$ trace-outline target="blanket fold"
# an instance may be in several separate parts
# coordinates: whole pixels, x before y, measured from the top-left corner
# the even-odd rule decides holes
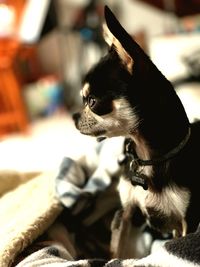
[[[27,179],[23,178],[19,175],[15,175],[15,189],[9,180],[9,176],[7,176],[7,183],[5,181],[5,176],[0,179],[0,184],[7,184],[4,188],[5,193],[1,196],[0,201],[0,267],[7,267],[11,265],[16,256],[30,244],[50,226],[62,210],[62,206],[58,199],[55,196],[55,187],[54,182],[56,173],[44,173],[36,176],[28,174]],[[22,177],[26,177],[25,173]],[[13,176],[11,180],[14,180]]]

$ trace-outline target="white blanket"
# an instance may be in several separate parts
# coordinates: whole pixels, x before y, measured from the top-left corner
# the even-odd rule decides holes
[[[16,255],[18,254],[49,227],[56,218],[62,209],[60,202],[56,199],[54,191],[55,185],[54,186],[55,173],[44,173],[39,175],[27,173],[28,174],[22,174],[15,172],[8,172],[6,171],[0,174],[0,192],[1,196],[0,201],[0,267],[6,267],[11,265]]]

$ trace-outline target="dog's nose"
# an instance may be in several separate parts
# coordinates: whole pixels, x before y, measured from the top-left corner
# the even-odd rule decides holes
[[[72,116],[73,119],[76,123],[78,121],[81,116],[81,114],[79,113],[74,113]]]

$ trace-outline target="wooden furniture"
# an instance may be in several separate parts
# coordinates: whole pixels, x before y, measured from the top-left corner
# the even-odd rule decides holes
[[[4,40],[0,39],[0,136],[15,131],[25,131],[28,121],[26,112],[25,107],[23,101],[21,86],[20,80],[15,70],[15,64],[14,66],[15,59],[21,45],[15,40],[4,39]]]
[[[15,69],[15,62],[16,58],[21,46],[20,42],[17,39],[15,29],[17,32],[17,27],[23,10],[24,0],[19,0],[11,1],[13,0],[3,1],[2,7],[1,5],[2,10],[8,7],[14,10],[15,17],[14,26],[14,30],[13,34],[6,34],[6,27],[5,30],[5,36],[2,34],[3,30],[1,31],[0,42],[0,136],[15,131],[25,131],[28,121],[25,107],[23,102],[22,91],[20,80]]]

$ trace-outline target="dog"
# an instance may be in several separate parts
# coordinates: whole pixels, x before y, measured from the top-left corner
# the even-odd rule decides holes
[[[105,13],[104,38],[109,47],[107,54],[86,74],[81,92],[84,106],[81,112],[75,113],[73,117],[76,128],[83,134],[101,138],[108,138],[118,136],[125,136],[124,153],[124,159],[119,162],[121,169],[121,175],[118,186],[123,211],[119,212],[113,225],[113,232],[118,229],[119,236],[113,236],[112,249],[114,257],[127,258],[139,258],[146,256],[137,250],[137,244],[141,239],[141,234],[146,224],[159,232],[170,234],[181,240],[188,234],[196,231],[200,218],[200,211],[198,211],[198,204],[200,200],[199,185],[200,176],[199,172],[200,130],[200,122],[190,123],[185,110],[170,81],[162,74],[143,50],[125,30],[108,7],[106,5]],[[170,53],[170,51],[163,51],[163,53]],[[115,242],[118,238],[117,246]]]

